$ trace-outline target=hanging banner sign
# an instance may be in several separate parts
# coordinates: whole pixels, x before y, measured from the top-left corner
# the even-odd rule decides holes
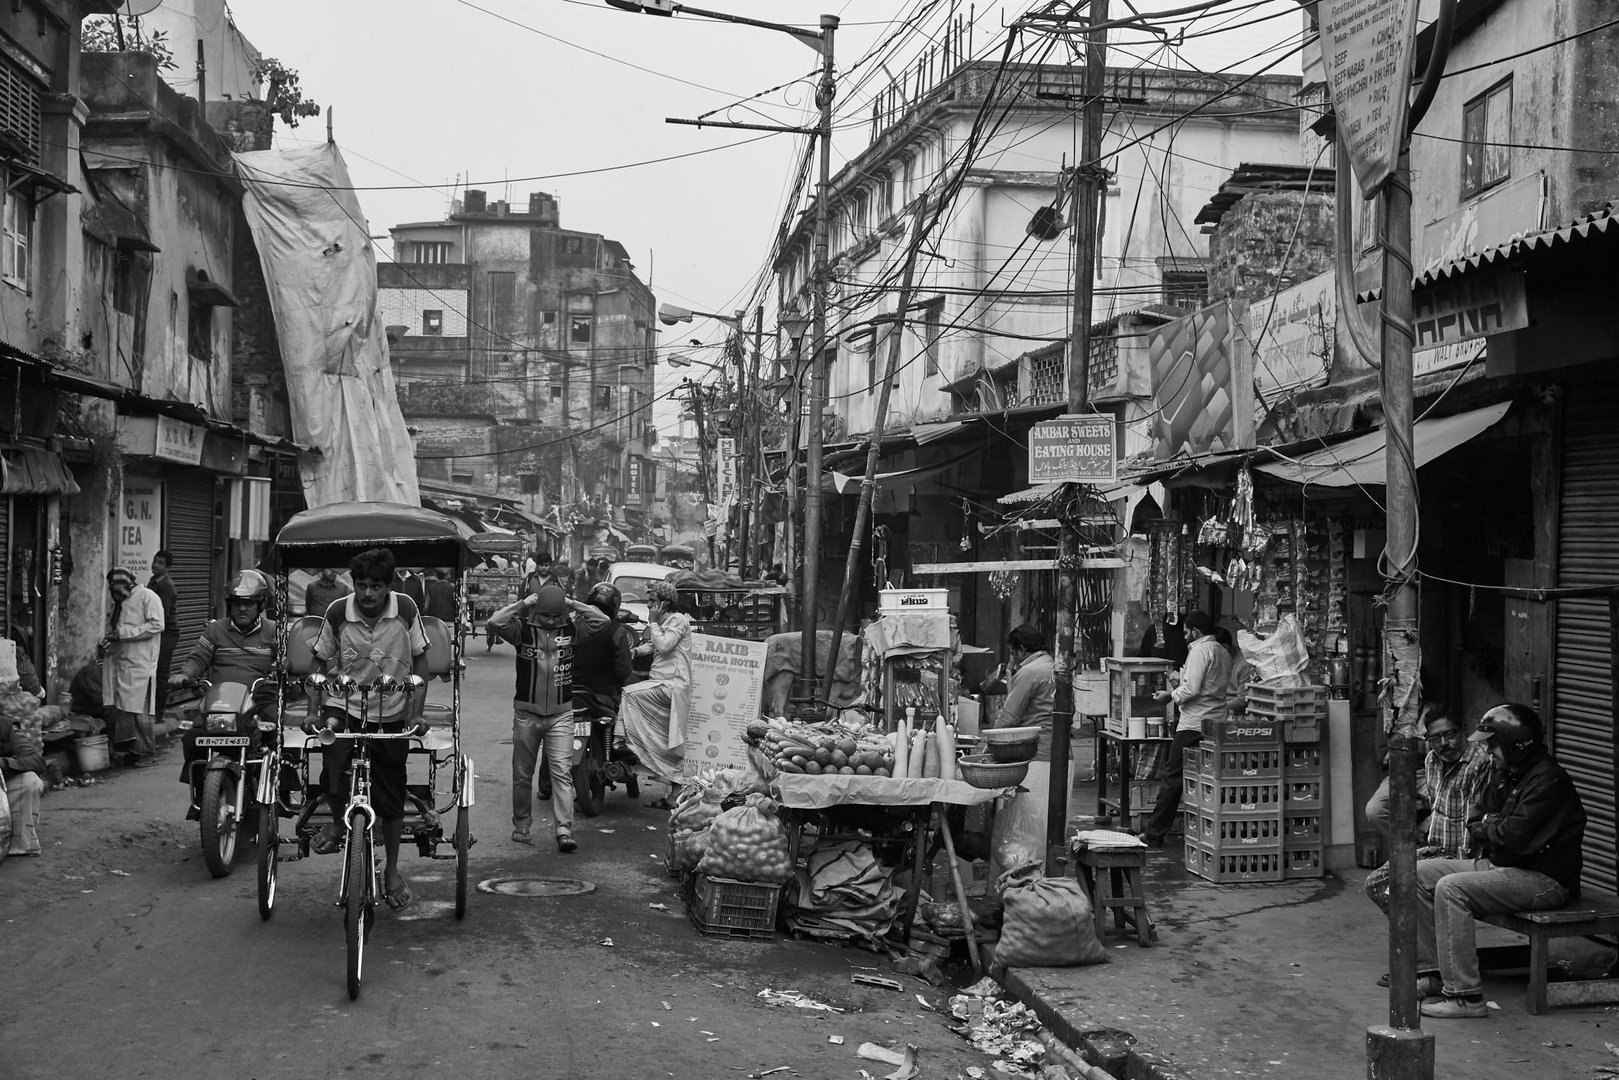
[[[716,501],[723,507],[727,507],[736,502],[738,498],[738,465],[737,440],[733,437],[720,437],[718,441],[717,458],[717,480]]]
[[[133,570],[142,581],[155,553],[163,547],[162,527],[163,519],[163,482],[125,476],[117,523],[116,566]]]
[[[1348,150],[1351,164],[1363,195],[1370,199],[1394,171],[1406,134],[1414,47],[1417,34],[1418,0],[1320,0],[1318,7],[1320,46],[1337,121],[1337,134]]]
[[[1061,483],[1111,484],[1117,481],[1117,462],[1114,419],[1108,416],[1072,415],[1034,424],[1028,435],[1028,479],[1030,484]]]
[[[692,634],[692,680],[682,775],[694,776],[720,768],[746,765],[746,746],[744,739],[748,725],[759,718],[767,644],[760,642],[701,634]]]

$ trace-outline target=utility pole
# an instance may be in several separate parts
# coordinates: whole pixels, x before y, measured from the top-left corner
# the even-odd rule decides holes
[[[688,379],[685,383],[688,395],[688,400],[693,410],[698,430],[700,487],[705,510],[712,505],[712,491],[709,478],[710,457],[709,453],[705,409],[705,400],[702,387]],[[710,566],[715,564],[715,536],[711,533],[706,537],[710,560]]]
[[[755,491],[755,467],[759,459],[762,432],[756,398],[761,361],[763,338],[763,305],[755,310],[752,361],[746,367],[739,391],[739,406],[742,426],[739,441],[742,473],[740,530],[742,545],[739,573],[744,580],[748,579],[755,548],[753,535]]]
[[[836,92],[834,64],[834,33],[840,21],[836,15],[821,15],[822,75],[815,97],[820,111],[817,133],[819,162],[814,239],[813,319],[810,358],[810,391],[804,496],[801,652],[801,670],[793,696],[801,700],[813,698],[817,685],[819,553],[821,539],[823,419],[826,396],[825,356],[827,337],[827,305],[830,222],[830,165],[833,103]]]
[[[1098,202],[1107,173],[1101,166],[1107,30],[1091,30],[1087,39],[1082,155],[1073,172],[1074,302],[1068,368],[1068,413],[1079,414],[1088,410],[1089,348],[1093,310]],[[1073,711],[1073,669],[1075,614],[1079,560],[1077,534],[1067,515],[1077,486],[1065,483],[1060,503],[1059,590],[1052,738],[1052,757],[1047,813],[1046,874],[1060,876],[1067,861],[1067,832]],[[1093,27],[1108,20],[1109,0],[1091,0],[1089,22]]]

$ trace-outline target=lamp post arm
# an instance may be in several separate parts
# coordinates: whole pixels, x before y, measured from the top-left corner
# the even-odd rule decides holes
[[[802,41],[818,52],[823,52],[827,43],[823,33],[789,25],[753,19],[736,15],[693,7],[677,3],[671,6],[672,11],[714,20],[774,30],[786,33]]]

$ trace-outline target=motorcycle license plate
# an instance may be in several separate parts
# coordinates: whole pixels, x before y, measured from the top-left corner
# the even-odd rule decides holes
[[[588,738],[591,733],[591,721],[576,721],[575,724],[574,734],[576,738]]]
[[[241,747],[249,745],[250,740],[248,736],[235,735],[237,736],[201,736],[196,741],[196,745],[200,747]]]

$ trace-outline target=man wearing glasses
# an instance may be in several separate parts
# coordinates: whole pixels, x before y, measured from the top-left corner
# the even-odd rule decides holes
[[[1468,743],[1465,729],[1440,706],[1431,704],[1424,707],[1423,721],[1428,751],[1418,778],[1419,797],[1430,810],[1417,854],[1418,859],[1440,858],[1455,859],[1475,858],[1479,853],[1465,825],[1470,817],[1474,817],[1493,770],[1492,758],[1483,743]],[[1387,915],[1389,909],[1390,867],[1386,862],[1366,877],[1365,894]],[[1367,819],[1384,831],[1388,830],[1388,782],[1386,778],[1365,808]]]

